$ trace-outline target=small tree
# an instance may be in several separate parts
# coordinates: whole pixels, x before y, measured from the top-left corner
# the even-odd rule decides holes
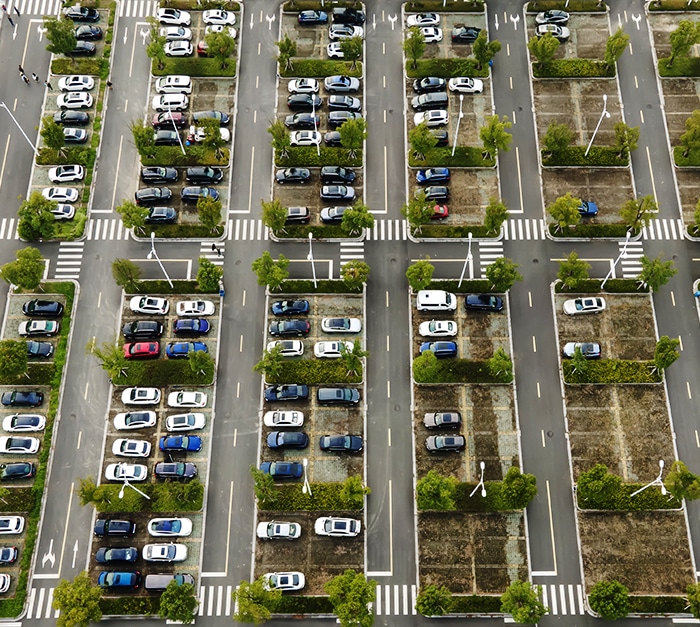
[[[285,35],[284,39],[275,43],[279,51],[277,58],[279,65],[285,69],[283,70],[291,72],[293,69],[292,57],[295,57],[297,53],[297,47],[296,42],[287,35]]]
[[[77,42],[74,31],[75,27],[72,21],[65,19],[60,19],[53,17],[43,17],[43,23],[46,30],[46,36],[50,43],[45,48],[50,52],[56,54],[68,55],[76,46]]]
[[[545,151],[549,153],[557,153],[566,150],[571,144],[574,138],[574,133],[570,127],[566,124],[553,121],[549,125],[546,132],[542,138],[542,143]]]
[[[351,69],[354,70],[357,68],[357,61],[363,56],[363,41],[362,37],[351,37],[351,38],[340,39],[340,49],[343,55],[343,59],[346,61],[351,62]]]
[[[256,273],[259,285],[269,287],[271,291],[278,289],[287,278],[289,274],[287,270],[290,261],[284,255],[280,254],[277,261],[273,259],[268,251],[264,251],[263,255],[252,263],[252,270]]]
[[[422,588],[416,598],[416,610],[422,615],[427,617],[438,616],[443,616],[451,612],[453,604],[452,593],[444,586],[439,587],[433,584],[429,584],[424,588]]]
[[[557,276],[565,288],[572,290],[576,290],[581,283],[589,278],[590,264],[585,261],[580,259],[576,251],[571,251],[566,259],[559,261],[559,270]]]
[[[365,262],[358,259],[354,259],[343,265],[341,269],[341,277],[347,287],[352,290],[358,290],[367,282],[370,271],[369,265]]]
[[[254,366],[253,370],[262,374],[268,379],[274,379],[278,377],[282,369],[284,358],[281,354],[282,346],[278,344],[275,344],[272,349],[264,351],[262,359]]]
[[[57,627],[86,627],[92,622],[99,622],[102,617],[102,611],[100,607],[100,602],[102,595],[102,589],[98,586],[92,584],[87,571],[81,571],[72,581],[61,580],[54,591],[52,607],[60,611],[60,615],[56,620]]]
[[[516,623],[523,624],[536,624],[546,613],[548,608],[544,606],[540,600],[541,586],[536,587],[525,581],[515,581],[508,587],[506,591],[501,597],[501,611],[511,615]]]
[[[677,57],[688,57],[691,49],[698,41],[698,28],[696,23],[688,20],[683,20],[678,23],[678,27],[670,34],[671,53],[668,59],[668,65],[671,66]]]
[[[589,363],[585,356],[584,356],[580,346],[575,346],[574,353],[572,359],[572,373],[578,373],[581,375],[585,375],[589,368]]]
[[[131,201],[126,200],[120,205],[115,207],[115,211],[120,214],[123,223],[126,229],[130,228],[141,233],[141,234],[145,233],[145,225],[149,212],[148,207],[140,206]]]
[[[58,152],[61,157],[65,157],[65,151],[63,150],[65,145],[65,138],[62,126],[55,122],[52,116],[45,116],[42,120],[41,135],[45,146],[50,149],[58,151]]]
[[[589,597],[589,604],[592,610],[598,614],[605,620],[617,620],[626,617],[629,611],[629,593],[627,588],[617,580],[599,581],[592,588]]]
[[[484,65],[488,64],[501,49],[501,44],[498,40],[487,41],[486,30],[481,30],[472,46],[473,54],[477,62],[477,67],[480,71]]]
[[[128,293],[138,292],[141,286],[139,286],[142,274],[142,269],[129,259],[123,258],[117,258],[112,262],[111,271],[116,284]]]
[[[503,201],[493,197],[489,199],[489,203],[486,207],[485,212],[484,225],[489,233],[498,234],[508,216],[508,211],[507,207]]]
[[[223,277],[223,269],[215,264],[205,257],[199,257],[198,263],[199,265],[196,279],[199,290],[205,293],[209,293],[217,291],[219,287],[219,283]]]
[[[27,200],[22,202],[18,211],[19,222],[18,225],[18,234],[24,241],[34,241],[53,238],[56,227],[56,219],[52,212],[57,206],[56,202],[45,198],[40,192],[34,191]]]
[[[146,52],[148,57],[156,62],[159,70],[162,70],[165,66],[168,57],[165,53],[165,46],[167,42],[166,38],[160,35],[159,29],[159,25],[154,18],[151,22],[151,27],[149,35],[150,41],[146,48]]]
[[[420,123],[409,132],[409,141],[413,154],[417,159],[424,160],[426,155],[435,148],[438,142],[438,138],[433,134],[425,122]]]
[[[263,201],[261,202],[262,210],[262,216],[263,224],[275,233],[283,232],[287,219],[287,210],[277,198],[269,202]]]
[[[210,32],[204,36],[204,40],[208,47],[208,54],[217,60],[220,69],[224,69],[228,67],[230,59],[236,50],[236,41],[226,29],[220,32]]]
[[[435,267],[430,262],[430,257],[426,255],[425,259],[419,260],[407,268],[406,275],[410,287],[415,291],[426,289],[431,282]]]
[[[483,143],[484,156],[488,159],[494,158],[495,159],[499,150],[509,152],[512,135],[505,130],[513,126],[505,115],[502,120],[496,115],[487,117],[485,126],[480,129],[480,138]]]
[[[686,131],[679,137],[680,145],[683,149],[683,157],[687,157],[690,151],[700,149],[700,110],[695,109],[690,116],[685,122],[685,127]]]
[[[236,610],[233,616],[234,621],[259,625],[267,621],[277,608],[282,597],[282,591],[278,589],[268,589],[264,584],[263,578],[261,577],[252,582],[241,581],[237,589],[232,593],[233,603]]]
[[[611,68],[621,57],[629,43],[630,38],[620,26],[615,33],[607,39],[604,60],[606,67]]]
[[[126,374],[128,363],[120,346],[113,342],[105,342],[99,348],[94,337],[86,346],[86,354],[92,355],[100,362],[100,366],[108,373],[111,379],[115,379]]]
[[[523,279],[522,275],[516,270],[520,265],[505,257],[500,257],[487,267],[485,273],[487,278],[491,283],[491,288],[497,292],[504,293],[511,289],[515,282]]]
[[[16,378],[27,373],[28,359],[26,342],[23,340],[4,339],[0,341],[0,378],[5,381]]]
[[[363,484],[362,477],[358,475],[348,477],[343,481],[340,496],[341,502],[345,504],[346,509],[362,509],[364,505],[364,496],[371,494],[371,489]]]
[[[80,503],[82,507],[94,502],[94,497],[97,487],[93,477],[88,477],[79,479],[79,487],[77,493],[79,497]]]
[[[640,262],[642,266],[642,270],[638,276],[637,279],[641,286],[648,286],[652,291],[656,292],[672,278],[679,271],[674,266],[674,260],[663,261],[663,253],[659,253],[657,257],[651,260],[644,255],[641,257]]]
[[[147,158],[153,155],[155,146],[154,132],[151,126],[146,126],[142,120],[138,120],[133,122],[130,126],[135,146],[139,154],[143,158]]]
[[[541,69],[552,61],[560,44],[558,40],[553,37],[550,32],[540,37],[535,36],[528,41],[528,49],[530,53],[537,61]]]
[[[691,612],[695,618],[700,618],[700,584],[692,584],[687,587],[687,596],[688,606]]]
[[[343,574],[335,576],[325,584],[324,589],[329,595],[329,599],[340,624],[344,627],[371,627],[374,621],[374,613],[369,609],[369,605],[375,601],[376,581],[366,579],[364,574],[348,568]]]
[[[626,225],[631,229],[638,232],[643,227],[647,227],[653,217],[658,211],[658,207],[652,195],[648,195],[636,200],[628,200],[622,207],[619,212],[620,216]]]
[[[512,466],[507,472],[505,477],[502,483],[500,496],[503,506],[509,509],[524,509],[537,494],[536,477],[527,473],[523,474],[518,467]]]
[[[423,226],[430,222],[434,213],[434,204],[426,200],[425,191],[421,190],[410,199],[408,203],[403,205],[400,212],[406,217],[408,223],[413,232],[420,233]]]
[[[571,193],[567,192],[564,196],[557,198],[547,210],[550,215],[556,222],[556,228],[558,231],[575,226],[581,221],[581,216],[579,212],[579,208],[582,203],[581,199],[574,197]]]
[[[413,70],[417,67],[418,59],[422,58],[425,51],[426,45],[425,38],[419,27],[413,26],[408,29],[408,35],[403,43],[403,49],[405,54],[411,61]]]
[[[678,499],[694,500],[700,498],[700,477],[690,472],[686,465],[681,460],[677,460],[672,463],[669,471],[664,481],[664,484],[668,492],[674,497]]]
[[[276,119],[267,129],[268,133],[272,136],[272,145],[273,149],[279,156],[279,158],[284,159],[289,155],[290,141],[289,134],[282,120]]]
[[[159,614],[161,618],[186,624],[192,624],[195,618],[194,613],[198,606],[199,602],[195,594],[195,589],[193,585],[189,583],[180,584],[174,580],[169,583],[167,587],[163,592],[160,599]]]
[[[607,467],[603,464],[596,464],[593,468],[580,474],[576,485],[577,495],[579,501],[594,509],[608,509],[610,502],[620,490],[622,486],[622,480],[619,476],[609,473]]]
[[[214,359],[210,353],[202,350],[198,350],[194,351],[188,352],[187,360],[189,364],[191,371],[196,374],[203,375],[208,371],[213,372]]]
[[[630,127],[622,121],[619,121],[614,124],[615,142],[616,140],[615,146],[618,150],[618,157],[623,158],[628,158],[631,151],[633,151],[637,149],[640,131],[639,127]]]
[[[222,205],[221,201],[210,196],[200,197],[197,202],[197,210],[200,223],[213,234],[216,233],[222,221]]]
[[[418,510],[422,511],[429,510],[456,510],[455,499],[456,488],[459,483],[456,477],[452,476],[444,476],[431,469],[427,474],[416,483],[416,501]]]
[[[266,473],[254,466],[250,466],[250,470],[251,476],[254,482],[254,490],[256,498],[261,507],[269,503],[273,503],[277,497],[278,492],[274,485],[274,479],[270,474]]]
[[[356,235],[360,233],[365,229],[369,229],[374,226],[375,218],[369,211],[368,207],[358,199],[352,207],[343,214],[341,226],[344,232],[350,235]]]
[[[347,370],[347,376],[358,375],[362,367],[362,359],[366,358],[369,353],[363,349],[359,339],[354,340],[352,350],[348,350],[344,343],[341,342],[340,347],[341,358]]]
[[[513,375],[512,361],[503,348],[499,347],[495,351],[493,356],[487,361],[489,373],[495,378],[497,378],[504,382],[508,382],[512,381]]]
[[[672,339],[667,336],[661,336],[657,342],[654,353],[654,359],[655,369],[662,373],[679,358],[678,348],[681,341],[677,338]]]
[[[365,118],[358,118],[345,121],[339,128],[341,146],[349,151],[348,155],[352,159],[356,158],[358,150],[362,149],[367,136],[366,122]]]
[[[416,382],[424,383],[429,382],[435,382],[436,377],[441,367],[438,359],[433,351],[427,350],[413,360],[413,375]]]
[[[44,260],[38,249],[31,247],[26,248],[15,251],[15,261],[7,263],[0,267],[0,277],[8,283],[22,289],[33,290],[39,286],[44,272],[45,265]]]
[[[222,130],[218,120],[211,118],[200,120],[197,124],[204,132],[201,144],[206,150],[213,151],[217,159],[221,159],[224,155],[223,148],[227,142],[222,135]],[[210,33],[213,35],[219,35],[219,33]]]

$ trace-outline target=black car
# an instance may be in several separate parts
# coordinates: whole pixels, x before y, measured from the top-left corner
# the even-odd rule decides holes
[[[276,175],[276,181],[278,184],[293,183],[303,184],[309,182],[311,178],[310,169],[304,168],[289,167],[291,168],[281,169],[277,170]]]
[[[163,129],[161,130],[157,130],[154,134],[153,140],[155,145],[161,145],[172,146],[179,145],[180,141],[179,135],[176,131],[172,130]]]
[[[157,206],[155,207],[150,207],[149,212],[145,219],[145,223],[150,224],[172,224],[177,222],[177,212],[173,207],[161,206]]]
[[[58,317],[62,315],[65,307],[60,302],[49,300],[34,299],[23,303],[22,310],[24,315],[34,317]]]
[[[447,84],[445,79],[437,77],[425,77],[420,79],[416,79],[413,84],[413,91],[419,94],[446,91],[447,89]]]
[[[361,11],[347,7],[345,8],[334,8],[332,12],[333,22],[336,23],[349,24],[361,26],[365,21],[365,14]]]
[[[434,109],[444,109],[448,107],[448,97],[446,92],[429,92],[413,97],[411,101],[411,107],[416,111],[426,111]]]
[[[179,128],[183,128],[189,124],[186,115],[180,112],[171,112],[165,111],[154,115],[151,123],[154,128],[159,129],[166,129],[175,127]]]
[[[363,448],[363,440],[361,436],[355,435],[325,435],[320,437],[319,444],[321,450],[335,452],[360,452]]]
[[[292,114],[285,117],[284,123],[286,127],[297,130],[313,130],[317,129],[320,123],[320,117],[311,113],[301,112],[300,113]]]
[[[309,301],[305,300],[287,300],[283,301],[275,301],[271,307],[272,314],[279,316],[300,315],[309,313],[310,308]]]
[[[318,95],[312,94],[305,94],[293,94],[288,97],[287,102],[289,109],[295,111],[311,111],[314,109],[318,109],[322,104],[322,100]]]
[[[359,392],[356,388],[344,387],[320,387],[317,391],[317,402],[322,405],[357,405],[360,400],[360,396]]]
[[[142,181],[149,183],[173,182],[178,180],[178,173],[175,168],[167,167],[154,167],[142,167],[141,176]]]
[[[358,98],[345,95],[335,94],[328,97],[328,106],[330,110],[343,110],[359,112],[362,108],[361,102]]]
[[[333,147],[342,147],[340,132],[336,131],[328,131],[324,136],[324,141],[325,145]]]
[[[339,166],[324,166],[321,170],[320,175],[322,183],[352,184],[356,178],[356,174],[353,170]]]
[[[427,436],[425,443],[426,448],[430,453],[443,452],[458,452],[464,449],[466,444],[464,436],[458,435],[436,435],[434,436]]]
[[[309,222],[310,218],[310,212],[308,207],[302,206],[297,206],[293,207],[287,207],[287,216],[285,224],[304,224]]]
[[[13,391],[2,393],[1,401],[2,405],[13,407],[37,407],[43,404],[44,396],[42,392],[36,391],[23,391],[15,390]]]
[[[193,113],[193,121],[195,125],[206,119],[214,119],[219,122],[220,126],[224,126],[230,123],[230,116],[224,112],[217,110],[209,110],[207,111],[200,111]]]
[[[45,358],[49,357],[53,354],[54,350],[53,346],[50,342],[26,341],[27,353],[28,357],[36,357]]]
[[[269,327],[269,335],[282,337],[293,336],[300,337],[308,335],[310,331],[310,323],[308,320],[300,319],[290,319],[286,320],[272,322]]]
[[[267,386],[264,391],[265,401],[270,402],[281,402],[297,400],[304,400],[308,399],[308,385],[286,384],[283,385],[277,385]]]
[[[103,35],[103,30],[99,27],[86,24],[75,28],[74,33],[75,36],[78,41],[94,41],[102,39]]]
[[[363,118],[361,114],[356,112],[345,110],[341,110],[337,111],[331,111],[328,116],[328,124],[329,128],[337,128],[341,126],[346,122],[350,120],[358,119]]]
[[[75,48],[72,49],[69,54],[72,56],[94,56],[96,53],[96,47],[94,43],[86,41],[77,41]]]
[[[0,481],[19,480],[34,477],[36,469],[34,464],[29,462],[14,462],[16,463],[0,464]]]
[[[99,13],[95,8],[82,7],[78,5],[75,5],[68,8],[64,13],[65,17],[75,22],[82,23],[93,23],[99,21],[100,17]]]
[[[443,201],[449,199],[449,188],[446,186],[434,186],[428,186],[424,188],[415,190],[417,196],[420,192],[424,193],[426,201]]]
[[[160,462],[155,465],[154,472],[156,478],[165,479],[191,479],[197,475],[197,468],[193,463],[185,462]]]
[[[200,318],[184,318],[182,319],[176,319],[173,325],[173,334],[180,336],[199,336],[207,334],[210,329],[210,324],[206,319]]]
[[[90,118],[88,114],[82,111],[68,110],[61,110],[53,114],[53,120],[56,124],[63,125],[67,125],[86,126],[89,122]]]
[[[134,547],[122,548],[100,547],[97,552],[95,558],[98,563],[128,562],[133,563],[139,558],[139,550]]]
[[[456,26],[452,29],[451,38],[453,43],[462,44],[473,44],[482,30],[476,27],[462,25],[460,26]]]
[[[272,431],[267,438],[267,447],[274,449],[282,449],[286,448],[297,449],[302,449],[307,448],[309,441],[308,435],[306,433],[299,431]]]
[[[503,309],[503,300],[499,297],[488,294],[468,294],[465,298],[465,308],[468,310],[476,310],[498,312]]]
[[[98,537],[133,537],[136,533],[136,524],[134,521],[121,519],[98,519],[95,521],[94,530],[94,535]]]
[[[195,184],[217,184],[222,180],[224,175],[222,169],[205,166],[195,166],[187,169],[185,177],[187,182]]]
[[[158,339],[162,336],[164,328],[162,323],[154,320],[138,320],[133,322],[127,323],[123,326],[122,333],[125,338],[130,340],[147,339]]]
[[[172,196],[172,191],[166,187],[150,187],[138,190],[135,194],[135,201],[137,205],[151,205],[169,201]]]
[[[323,223],[330,224],[338,224],[342,223],[344,213],[352,208],[348,206],[334,206],[332,207],[324,207],[320,213],[320,218]]]
[[[217,190],[211,187],[203,186],[188,186],[181,189],[181,200],[186,203],[197,203],[199,199],[209,197],[215,200],[219,200],[219,194]]]
[[[439,129],[431,129],[430,131],[433,136],[437,138],[436,147],[444,147],[449,145],[449,138],[448,131]]]
[[[328,23],[328,14],[323,11],[310,10],[301,11],[298,15],[298,25],[313,25],[324,24]]]

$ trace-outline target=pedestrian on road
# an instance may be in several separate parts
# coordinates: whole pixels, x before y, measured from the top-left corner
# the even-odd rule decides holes
[[[51,90],[53,89],[51,83],[47,80],[44,81],[44,86]]]
[[[13,9],[19,18],[20,16],[21,18],[21,14],[17,6],[14,6]]]
[[[32,77],[35,82],[39,82],[39,77],[36,73],[32,72]]]
[[[113,85],[111,81],[108,80],[106,83],[106,86],[110,89],[112,89]]]
[[[18,70],[20,74],[24,74],[24,69],[20,63],[18,66]]]
[[[28,85],[29,83],[30,82],[28,77],[23,73],[21,75],[22,80]]]
[[[7,13],[7,9],[5,4],[2,4],[2,11],[5,13]]]
[[[14,27],[15,26],[14,22],[10,16],[8,14],[8,20],[10,24]]]

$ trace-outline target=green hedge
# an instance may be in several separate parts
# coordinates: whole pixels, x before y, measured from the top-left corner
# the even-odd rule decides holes
[[[279,376],[275,377],[266,376],[266,381],[270,383],[297,383],[311,385],[345,383],[360,383],[362,379],[362,369],[359,375],[352,375],[348,376],[346,367],[342,359],[322,360],[313,358],[293,361],[289,360],[284,360]]]
[[[568,3],[563,0],[535,0],[527,4],[527,12],[538,12],[553,9],[566,9],[569,13],[580,12],[604,12],[608,9],[605,3],[599,3],[598,0],[570,0]]]
[[[606,293],[649,293],[648,287],[640,288],[637,279],[610,279],[606,282],[604,290],[601,290],[602,279],[587,279],[576,285],[575,289],[569,290],[560,282],[555,283],[555,293],[583,293],[588,294],[605,292]]]
[[[620,157],[618,148],[610,146],[592,146],[590,152],[586,157],[585,153],[587,147],[581,146],[571,146],[563,150],[551,153],[541,151],[541,155],[543,166],[548,167],[564,166],[569,167],[575,166],[592,168],[597,167],[627,167],[629,164],[629,155]]]
[[[409,154],[409,166],[414,167],[428,167],[443,166],[458,167],[481,168],[495,168],[496,162],[494,158],[485,158],[482,147],[466,146],[457,146],[453,157],[451,147],[446,147],[434,148],[427,153],[424,159],[417,159],[414,154]]]
[[[700,150],[689,150],[687,157],[683,154],[685,150],[682,146],[675,146],[673,149],[673,155],[675,164],[680,167],[700,167]]]
[[[305,279],[303,280],[285,280],[280,287],[279,294],[294,294],[315,293],[320,294],[324,293],[331,294],[357,294],[361,293],[362,289],[351,289],[341,280],[322,279],[317,281],[317,287],[315,287],[312,280]],[[276,298],[275,293],[271,293],[271,298]]]
[[[588,361],[588,367],[584,373],[573,371],[573,365],[571,361],[563,361],[564,383],[575,384],[591,383],[604,384],[621,384],[630,383],[643,384],[658,383],[662,381],[662,376],[657,372],[652,373],[650,368],[654,365],[654,361],[609,360]]]
[[[95,57],[94,58],[74,59],[66,57],[58,57],[53,60],[51,66],[51,73],[58,75],[83,74],[94,76],[98,76],[104,79],[109,75],[109,64],[108,59]]]
[[[150,616],[158,614],[160,606],[160,595],[152,597],[131,597],[127,596],[119,597],[104,597],[100,599],[100,608],[105,616],[114,615],[139,615]]]
[[[276,166],[284,168],[293,166],[300,167],[320,167],[328,165],[336,165],[348,167],[361,167],[363,164],[363,150],[359,149],[354,151],[356,157],[352,157],[349,150],[339,147],[334,147],[320,146],[320,156],[315,147],[306,146],[302,147],[289,147],[287,156],[283,158],[279,154],[275,153],[275,162]]]
[[[334,614],[334,609],[329,598],[325,596],[282,596],[278,605],[275,610],[275,614]]]
[[[629,226],[622,223],[606,224],[581,223],[573,227],[566,227],[562,229],[558,229],[556,223],[549,223],[548,227],[550,234],[555,238],[616,238],[625,239]]]
[[[405,4],[405,12],[438,12],[445,13],[449,12],[470,13],[483,13],[484,9],[484,2],[481,0],[472,0],[460,2],[445,3],[443,0],[411,0]]]
[[[630,595],[628,598],[628,609],[629,613],[677,614],[688,613],[686,596],[638,596]]]
[[[95,150],[91,148],[65,147],[63,156],[58,151],[42,146],[35,160],[37,165],[54,165],[77,164],[86,166],[86,168],[94,162],[95,156]]]
[[[288,69],[279,67],[280,76],[285,77],[309,77],[322,78],[337,75],[345,75],[358,78],[362,76],[362,62],[358,61],[354,70],[352,68],[352,63],[339,60],[327,60],[296,57],[292,59],[292,69]]]
[[[33,363],[29,361],[26,376],[23,374],[18,377],[8,377],[6,376],[0,377],[0,385],[35,385],[42,386],[51,385],[55,372],[55,363]]]
[[[472,279],[470,280],[464,280],[459,287],[459,280],[433,280],[426,289],[433,290],[444,290],[453,293],[458,294],[479,293],[490,292],[492,288],[490,281],[483,279]]]
[[[129,491],[121,500],[118,495],[122,488],[122,484],[102,484],[98,489],[104,497],[92,503],[99,513],[134,512],[198,512],[203,509],[204,487],[200,480],[196,478],[188,482],[169,482],[150,484],[140,484],[138,488],[151,497],[150,500],[141,497],[138,493]]]
[[[204,293],[199,288],[196,280],[174,280],[172,289],[166,280],[144,280],[139,282],[140,293],[147,294],[183,294],[187,295]],[[211,294],[218,293],[218,288],[207,293]]]
[[[34,495],[31,487],[23,487],[19,488],[10,488],[9,494],[0,500],[0,511],[5,513],[18,512],[25,512],[30,511],[34,503]]]
[[[314,239],[344,238],[355,237],[357,235],[350,235],[339,225],[321,225],[317,226],[303,225],[287,226],[284,233],[281,232],[275,233],[276,237],[283,239],[287,239],[292,238],[308,240],[309,233],[313,233]]]
[[[453,595],[450,611],[451,614],[476,613],[501,613],[501,603],[500,596],[474,595],[467,596],[461,595]]]
[[[183,155],[179,146],[155,146],[150,150],[148,154],[140,154],[141,160],[144,165],[155,166],[161,165],[170,166],[178,166],[182,167],[199,165],[224,167],[229,164],[230,152],[229,148],[222,148],[222,157],[217,159],[215,150],[210,150],[201,145],[195,144],[189,146],[185,146],[186,154]]]
[[[163,358],[158,360],[148,361],[137,361],[130,363],[125,376],[120,376],[112,381],[117,386],[148,386],[163,387],[171,385],[212,385],[216,365],[213,361],[209,363],[205,373],[193,372],[187,359],[171,359]]]
[[[459,226],[455,225],[430,223],[422,226],[420,232],[413,232],[413,235],[418,238],[460,238],[467,239],[470,232],[472,233],[472,237],[484,239],[489,238],[496,238],[498,234],[495,234],[482,225],[463,225]]]
[[[648,484],[642,483],[630,483],[622,485],[621,489],[603,503],[598,502],[590,505],[580,498],[577,490],[577,505],[584,510],[588,509],[609,511],[641,511],[660,510],[679,509],[682,505],[681,501],[668,495],[662,495],[659,489],[647,489],[633,497],[629,495]]]
[[[261,511],[282,511],[286,512],[299,511],[359,511],[363,508],[342,498],[343,483],[311,483],[311,495],[302,493],[303,484],[275,485],[276,495],[274,499],[258,502],[258,506]]]
[[[696,57],[676,57],[673,63],[673,65],[669,66],[669,58],[663,58],[658,61],[658,71],[660,76],[665,78],[684,77],[695,77],[700,76],[700,58]]]
[[[448,78],[462,76],[487,78],[489,75],[489,66],[485,65],[479,68],[477,61],[473,58],[441,58],[437,59],[418,59],[414,69],[412,60],[408,59],[405,63],[405,67],[406,75],[410,78],[420,78],[428,76],[434,76],[444,78]]]
[[[223,224],[219,225],[213,233],[211,229],[200,224],[173,224],[169,225],[148,225],[150,230],[156,233],[156,237],[178,239],[184,238],[205,239],[217,239],[224,235],[225,227]]]
[[[213,58],[194,56],[193,57],[177,58],[168,58],[165,62],[162,70],[158,68],[158,63],[154,60],[151,65],[151,69],[154,76],[163,76],[172,74],[179,75],[188,75],[194,77],[214,77],[231,78],[236,76],[236,57],[231,57],[226,68],[221,68],[219,61]],[[217,4],[217,8],[221,5]]]
[[[512,382],[512,372],[509,380],[505,381],[498,377],[493,376],[489,371],[488,362],[482,361],[463,359],[442,359],[438,361],[438,368],[434,377],[429,380],[421,380],[413,374],[417,383],[470,383],[474,384],[493,383],[500,384]]]
[[[536,62],[532,64],[533,74],[535,78],[557,79],[562,78],[614,78],[616,73],[614,65],[608,66],[605,62],[595,60],[574,58],[576,59],[556,59],[544,64]]]

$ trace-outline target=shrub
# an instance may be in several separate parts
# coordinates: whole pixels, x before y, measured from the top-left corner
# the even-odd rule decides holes
[[[596,383],[601,384],[642,383],[661,383],[662,375],[658,372],[652,372],[654,361],[604,360],[589,362],[585,372],[575,371],[570,361],[563,362],[564,381],[568,384]]]
[[[495,159],[487,155],[483,156],[483,151],[481,147],[469,146],[457,146],[453,157],[451,147],[447,147],[433,148],[424,155],[424,159],[419,159],[413,154],[409,154],[409,165],[412,167],[437,167],[441,166],[479,168],[493,168],[495,165]]]
[[[318,294],[324,293],[331,294],[356,294],[362,290],[352,290],[347,287],[343,281],[330,279],[316,281],[319,287],[315,288],[312,280],[301,280],[286,280],[281,286],[281,292],[291,294],[317,293]]]
[[[280,600],[275,612],[277,614],[333,614],[333,608],[328,596],[283,596]]]
[[[615,65],[608,66],[603,60],[578,59],[555,59],[543,65],[536,63],[532,65],[533,75],[537,78],[602,78],[607,77],[611,78],[615,76]]]
[[[501,601],[499,596],[477,595],[452,595],[451,613],[455,614],[476,613],[501,613]]]
[[[270,383],[300,383],[310,385],[346,383],[360,383],[363,375],[361,367],[359,375],[348,375],[347,369],[342,360],[301,359],[295,361],[287,360],[283,362],[278,376],[266,376],[266,381]]]
[[[406,73],[409,78],[420,78],[428,76],[435,76],[443,78],[448,78],[460,76],[478,77],[485,78],[489,76],[489,67],[485,65],[482,69],[478,69],[478,62],[473,58],[441,58],[437,59],[418,59],[416,67],[414,68],[411,60],[407,60],[405,67]],[[443,12],[442,6],[439,11]]]
[[[343,490],[343,483],[311,483],[311,495],[302,493],[302,484],[292,484],[276,486],[277,495],[274,499],[266,500],[264,504],[258,503],[259,508],[263,511],[321,511],[325,510],[336,511],[359,511],[363,506],[356,501],[347,501],[342,498]]]
[[[431,380],[422,380],[418,378],[418,374],[414,370],[414,377],[417,383],[502,383],[500,376],[495,376],[490,372],[489,361],[482,361],[463,359],[446,359],[438,362],[436,369]]]
[[[363,150],[354,150],[354,156],[350,155],[351,151],[345,148],[320,146],[320,156],[314,147],[304,146],[302,147],[289,147],[286,152],[286,156],[282,157],[279,153],[275,153],[275,164],[279,167],[285,168],[290,166],[305,167],[320,167],[328,165],[337,165],[347,167],[361,167],[363,163]]]
[[[617,238],[624,239],[629,228],[626,224],[622,223],[608,224],[603,224],[581,223],[573,227],[564,227],[560,229],[556,228],[556,224],[552,223],[548,225],[549,233],[556,238],[580,238],[584,239],[591,238]]]
[[[675,596],[630,596],[628,600],[629,605],[628,608],[630,613],[676,614],[686,613],[687,607],[684,597]]]
[[[356,68],[352,70],[352,64],[347,61],[298,58],[291,59],[293,67],[291,69],[283,68],[279,69],[281,77],[314,77],[321,78],[340,74],[360,78],[362,75],[362,63],[358,62]]]
[[[169,58],[165,61],[163,69],[158,69],[158,63],[154,61],[151,68],[153,75],[158,76],[163,76],[172,74],[179,75],[188,75],[194,77],[229,77],[231,78],[236,76],[236,63],[234,58],[227,65],[227,67],[222,69],[219,62],[214,58],[206,58],[196,56],[187,58]]]
[[[114,385],[141,386],[151,386],[164,387],[168,385],[212,385],[215,369],[215,364],[213,360],[205,369],[204,373],[192,371],[188,360],[184,359],[180,360],[165,359],[146,362],[130,362],[125,374],[113,379]]]
[[[636,279],[610,279],[606,282],[604,290],[601,290],[602,279],[588,279],[578,282],[575,289],[575,293],[600,293],[604,292],[609,293],[648,293],[648,289],[640,289]],[[562,283],[558,282],[555,285],[555,293],[564,293],[569,292]]]
[[[619,148],[610,146],[593,146],[587,155],[585,155],[586,147],[582,146],[572,146],[554,153],[541,152],[543,166],[548,167],[565,166],[569,167],[573,166],[586,167],[628,167],[629,163],[629,157],[624,155],[620,157],[620,152]]]
[[[628,615],[629,607],[629,593],[627,588],[617,580],[599,581],[593,587],[589,595],[589,603],[592,610],[597,613],[605,620],[615,620],[623,618]]]

